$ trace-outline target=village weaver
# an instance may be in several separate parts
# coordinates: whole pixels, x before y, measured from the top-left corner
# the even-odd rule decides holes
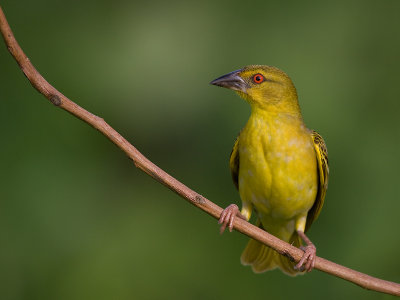
[[[326,144],[318,133],[307,128],[304,123],[298,102],[297,92],[290,78],[282,71],[274,67],[259,65],[251,65],[212,80],[211,84],[227,88],[235,91],[251,105],[251,114],[249,120],[236,139],[230,158],[230,167],[233,180],[242,200],[242,208],[240,212],[237,205],[233,204],[224,209],[220,217],[221,233],[228,227],[232,231],[234,219],[238,217],[249,220],[254,209],[257,217],[256,224],[271,234],[304,250],[303,256],[297,264],[256,240],[251,239],[242,253],[241,262],[245,265],[251,265],[254,272],[259,273],[279,267],[285,274],[294,275],[310,271],[314,268],[316,256],[316,248],[305,233],[317,218],[323,205],[328,183],[328,175],[329,171]],[[306,247],[302,247],[302,240],[306,243]]]

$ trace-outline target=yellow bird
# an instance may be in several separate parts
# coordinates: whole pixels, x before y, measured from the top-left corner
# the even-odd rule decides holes
[[[242,202],[242,208],[240,212],[236,204],[231,204],[223,212],[219,220],[222,234],[228,225],[231,232],[235,216],[249,220],[254,209],[257,217],[257,225],[277,237],[298,247],[302,245],[301,238],[306,244],[303,256],[297,264],[257,241],[250,239],[241,257],[242,264],[251,265],[254,272],[259,273],[279,267],[284,273],[291,275],[312,271],[315,263],[316,249],[305,233],[319,214],[323,205],[328,183],[328,175],[329,171],[326,144],[317,132],[310,130],[305,126],[300,109],[296,90],[290,78],[282,71],[274,67],[259,65],[251,65],[212,80],[211,84],[231,89],[235,91],[251,105],[250,118],[236,140],[230,158],[230,168],[234,183],[238,189]]]

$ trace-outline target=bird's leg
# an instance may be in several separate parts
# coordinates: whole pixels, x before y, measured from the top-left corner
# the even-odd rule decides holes
[[[246,217],[239,212],[239,207],[235,204],[230,204],[229,206],[225,208],[222,212],[219,220],[218,223],[221,224],[220,233],[222,234],[225,230],[228,225],[228,228],[231,233],[233,229],[233,225],[235,217],[237,216],[245,220],[246,220]]]
[[[304,265],[304,271],[305,269],[308,273],[309,272],[313,269],[315,265],[316,255],[316,248],[309,238],[307,237],[303,231],[299,230],[297,230],[298,235],[302,238],[307,245],[306,247],[301,247],[301,248],[304,252],[303,256],[296,266],[294,268],[300,270]]]

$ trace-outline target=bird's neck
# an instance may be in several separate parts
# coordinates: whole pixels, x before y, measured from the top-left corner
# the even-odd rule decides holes
[[[288,115],[302,120],[301,110],[298,102],[297,95],[296,94],[292,95],[288,95],[284,97],[272,97],[267,99],[261,98],[256,97],[255,99],[249,97],[245,98],[250,105],[251,106],[252,114],[259,115],[266,115],[264,114],[277,115],[281,114],[284,115]]]
[[[251,119],[259,119],[265,122],[275,122],[273,123],[282,122],[286,122],[299,124],[303,124],[303,120],[299,106],[285,106],[284,109],[281,107],[277,107],[277,105],[268,105],[260,107],[259,105],[251,105]]]

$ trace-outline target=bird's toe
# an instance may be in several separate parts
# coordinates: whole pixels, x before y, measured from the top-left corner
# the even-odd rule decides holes
[[[295,267],[295,269],[308,272],[312,271],[315,265],[316,255],[316,247],[312,244],[305,247],[301,247],[304,252],[304,253],[301,259]]]
[[[220,218],[218,222],[220,225],[221,223],[220,233],[222,234],[225,230],[228,225],[228,227],[230,232],[232,232],[233,228],[233,223],[235,218],[239,211],[239,209],[237,205],[233,204],[231,204],[222,211]]]

